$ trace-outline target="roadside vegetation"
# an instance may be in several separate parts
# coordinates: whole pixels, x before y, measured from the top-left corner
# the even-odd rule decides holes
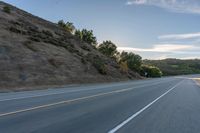
[[[58,21],[58,26],[62,28],[73,35],[80,39],[80,40],[85,42],[91,45],[100,52],[104,55],[115,60],[118,64],[120,66],[120,70],[125,73],[129,73],[127,72],[132,71],[139,73],[141,76],[148,77],[160,77],[163,75],[162,74],[161,70],[157,67],[153,65],[144,65],[141,56],[132,52],[127,52],[123,51],[121,52],[117,51],[117,47],[112,41],[108,40],[101,42],[103,43],[98,44],[97,39],[92,30],[82,29],[83,30],[77,29],[76,29],[72,22],[64,22],[63,20],[59,20],[61,21]],[[106,63],[99,57],[95,57],[93,60],[93,64],[96,69],[102,74],[107,74]],[[83,63],[85,62],[83,58]]]
[[[145,60],[142,62],[146,65],[150,65],[150,66],[152,65],[157,67],[160,68],[163,73],[164,76],[177,75],[195,74],[199,74],[200,72],[200,60],[196,59],[190,60],[171,59],[166,59],[164,60]]]
[[[3,9],[3,11],[7,13],[11,13],[11,10],[9,6],[4,6]]]

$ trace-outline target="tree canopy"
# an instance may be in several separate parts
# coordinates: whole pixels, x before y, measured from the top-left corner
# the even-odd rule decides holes
[[[63,20],[59,20],[61,21],[58,21],[58,25],[63,28],[67,31],[71,33],[72,34],[73,34],[76,28],[75,27],[73,24],[74,23],[69,22],[65,23]]]
[[[129,69],[136,71],[139,71],[142,63],[142,57],[138,55],[131,52],[130,53],[126,52],[123,51],[120,56],[120,62],[124,62],[127,61],[127,66],[128,64]]]
[[[113,42],[109,41],[102,41],[104,42],[100,44],[98,48],[98,50],[102,53],[107,56],[112,57],[117,53],[117,47]]]
[[[161,71],[158,67],[145,65],[142,65],[140,74],[143,76],[150,77],[161,77],[162,76],[162,72]]]
[[[75,32],[75,36],[79,37],[80,39],[92,45],[96,46],[97,44],[97,40],[95,36],[94,35],[92,30],[83,29],[81,30],[76,30]]]

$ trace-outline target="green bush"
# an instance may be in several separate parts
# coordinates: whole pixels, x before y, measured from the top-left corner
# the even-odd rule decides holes
[[[120,56],[120,62],[127,62],[128,68],[134,71],[135,71],[139,72],[141,67],[142,61],[142,57],[138,55],[131,52],[130,53],[126,52],[123,51]]]
[[[107,73],[107,68],[104,61],[98,56],[96,56],[95,58],[94,56],[93,62],[92,62],[94,67],[99,71],[99,73],[103,74],[104,75],[108,74]]]
[[[103,41],[103,43],[98,46],[98,50],[105,55],[109,57],[114,57],[114,56],[117,52],[117,46],[113,43],[110,41]]]
[[[3,11],[7,13],[11,13],[11,8],[8,6],[4,6],[3,9]]]
[[[59,20],[61,21],[58,21],[58,25],[64,29],[72,34],[73,34],[76,28],[75,27],[73,23],[69,22],[65,23],[63,20]]]
[[[92,30],[83,29],[82,31],[78,30],[75,31],[75,36],[76,36],[82,40],[88,43],[89,44],[96,46],[97,44],[97,40],[95,36],[94,35]]]
[[[157,67],[153,66],[143,65],[141,68],[141,72],[139,73],[143,76],[148,77],[161,77],[162,75],[162,74],[161,70]]]

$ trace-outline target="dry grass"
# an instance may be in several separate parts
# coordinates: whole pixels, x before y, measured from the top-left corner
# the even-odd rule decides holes
[[[193,81],[194,79],[199,86],[200,86],[200,78],[193,78]]]

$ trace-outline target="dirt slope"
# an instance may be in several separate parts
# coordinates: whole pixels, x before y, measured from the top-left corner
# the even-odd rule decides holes
[[[51,85],[62,85],[66,84],[100,82],[117,81],[140,78],[139,74],[132,72],[126,73],[122,73],[117,63],[112,59],[106,57],[100,53],[94,48],[90,45],[80,40],[69,33],[65,32],[55,24],[42,19],[38,17],[32,15],[26,12],[9,5],[11,9],[11,13],[7,13],[3,11],[3,7],[8,4],[0,2],[0,88],[32,86]],[[104,63],[106,74],[101,74],[101,68],[102,62]]]

